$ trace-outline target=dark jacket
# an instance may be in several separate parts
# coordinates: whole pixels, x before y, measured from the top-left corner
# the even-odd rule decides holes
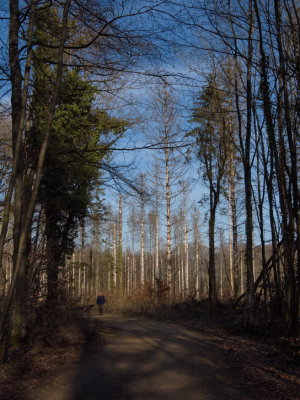
[[[96,302],[98,304],[104,304],[106,301],[104,296],[102,295],[100,296],[98,296]]]

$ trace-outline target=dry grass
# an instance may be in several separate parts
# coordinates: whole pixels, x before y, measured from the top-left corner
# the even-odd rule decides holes
[[[14,352],[11,356],[11,362],[0,364],[0,399],[11,400],[23,400],[25,392],[38,385],[42,378],[56,375],[58,371],[71,368],[78,363],[87,345],[91,345],[92,341],[100,339],[96,336],[101,334],[101,329],[97,326],[97,321],[93,321],[89,322],[76,313],[69,314],[70,310],[66,310],[65,314],[60,312],[61,318],[55,317],[55,325],[48,326],[45,322],[36,327],[31,345],[25,349],[19,349],[19,352]]]

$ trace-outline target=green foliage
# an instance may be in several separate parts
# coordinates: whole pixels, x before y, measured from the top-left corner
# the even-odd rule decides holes
[[[219,169],[225,168],[226,160],[228,156],[228,149],[230,138],[228,133],[229,115],[228,113],[229,109],[227,102],[225,91],[219,87],[216,81],[216,77],[211,73],[208,78],[207,86],[203,88],[196,102],[196,106],[193,110],[193,117],[190,122],[194,123],[196,126],[188,135],[194,136],[198,145],[197,150],[197,155],[202,165],[204,166],[203,175],[204,180],[208,180],[212,183],[216,179],[218,179],[219,174],[224,172]]]
[[[124,133],[126,126],[126,122],[110,116],[104,111],[94,107],[97,88],[85,79],[78,68],[65,68],[61,88],[58,98],[51,130],[39,195],[39,201],[45,212],[47,241],[55,251],[57,261],[63,260],[64,256],[72,252],[76,233],[79,222],[83,220],[86,215],[88,206],[90,205],[93,193],[97,191],[101,180],[99,169],[103,158],[108,156],[110,146]],[[46,47],[57,43],[59,28],[59,21],[55,9],[44,7],[38,11],[35,35],[38,45],[34,54],[34,89],[32,97],[32,121],[31,126],[27,133],[27,145],[32,165],[35,165],[48,120],[48,113],[55,82],[57,50]],[[69,37],[74,30],[74,21],[69,24]]]
[[[50,137],[50,141],[46,157],[39,199],[46,212],[47,218],[51,218],[51,230],[56,229],[55,235],[67,254],[72,251],[74,237],[78,224],[86,215],[87,208],[91,201],[92,194],[100,182],[99,168],[101,161],[109,153],[109,145],[103,145],[102,140],[107,143],[110,136],[114,136],[112,141],[124,131],[125,123],[115,118],[110,118],[106,112],[92,108],[96,89],[91,85],[82,79],[77,71],[70,71],[65,74],[61,92],[56,110]],[[35,151],[42,140],[47,116],[43,108],[37,101],[34,107],[34,117],[31,133],[35,140]]]

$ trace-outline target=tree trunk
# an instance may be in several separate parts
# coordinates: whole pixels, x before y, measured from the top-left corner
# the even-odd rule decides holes
[[[246,132],[243,163],[244,165],[245,200],[246,224],[245,228],[246,232],[245,267],[246,265],[246,300],[243,318],[244,326],[247,326],[252,316],[254,300],[254,288],[253,265],[253,222],[252,199],[252,176],[251,153],[252,118],[252,73],[253,51],[253,9],[252,0],[249,0],[249,20],[248,43],[247,68],[246,99],[247,111]]]
[[[169,156],[168,143],[167,141],[164,143],[165,147],[165,191],[166,211],[166,215],[167,237],[167,249],[166,253],[167,263],[167,278],[166,282],[169,286],[174,283],[172,280],[172,276],[171,253],[171,192],[170,187],[169,164]]]
[[[217,297],[216,275],[215,266],[215,225],[216,209],[218,201],[214,198],[215,196],[212,188],[210,188],[210,205],[209,228],[209,261],[208,266],[209,288],[209,297],[210,311],[212,315],[215,315],[218,298]]]

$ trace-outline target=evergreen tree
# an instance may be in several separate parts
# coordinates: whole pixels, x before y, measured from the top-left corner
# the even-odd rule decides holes
[[[124,122],[110,117],[104,112],[93,108],[93,103],[96,92],[96,88],[81,78],[80,74],[76,71],[68,71],[64,77],[61,94],[57,105],[50,137],[51,138],[46,157],[40,191],[39,200],[45,213],[47,249],[48,300],[55,300],[57,296],[57,288],[59,267],[64,265],[65,256],[72,253],[74,246],[74,242],[79,222],[85,218],[92,194],[99,184],[99,168],[103,157],[107,156],[109,145],[101,145],[102,137],[108,137],[110,133],[119,134],[124,131]],[[33,107],[33,122],[30,133],[32,137],[31,146],[32,154],[34,154],[43,135],[45,116],[44,108],[40,106],[38,99],[35,99]],[[51,84],[49,80],[45,93]],[[36,81],[37,87],[40,83],[37,77]]]
[[[189,133],[196,138],[197,146],[197,154],[201,164],[203,181],[207,183],[209,190],[209,266],[208,270],[209,274],[209,296],[211,312],[215,311],[217,300],[217,293],[215,263],[215,229],[216,213],[222,191],[222,185],[226,170],[226,166],[228,159],[228,138],[227,131],[228,111],[226,105],[226,99],[225,92],[218,86],[215,74],[210,74],[208,78],[208,84],[203,89],[198,98],[191,122],[195,123],[196,127]]]
[[[45,232],[47,247],[47,297],[48,303],[56,302],[58,298],[59,271],[64,265],[66,256],[72,253],[74,246],[74,242],[79,224],[85,218],[92,194],[98,187],[101,181],[99,171],[103,158],[108,156],[110,144],[110,134],[114,134],[113,142],[124,132],[125,122],[109,116],[106,112],[95,108],[94,103],[97,92],[97,88],[88,82],[82,75],[79,68],[65,68],[50,134],[50,140],[45,159],[38,200],[44,212],[45,220]],[[44,44],[35,50],[34,73],[34,85],[32,101],[32,121],[31,126],[27,133],[29,152],[33,169],[36,162],[35,157],[38,152],[43,139],[47,118],[47,106],[54,88],[54,83],[56,51],[45,48],[45,44],[55,40],[56,18],[55,10],[48,10],[48,15],[43,8],[40,13],[35,34],[38,41]],[[73,31],[75,23],[69,22],[69,33]]]

